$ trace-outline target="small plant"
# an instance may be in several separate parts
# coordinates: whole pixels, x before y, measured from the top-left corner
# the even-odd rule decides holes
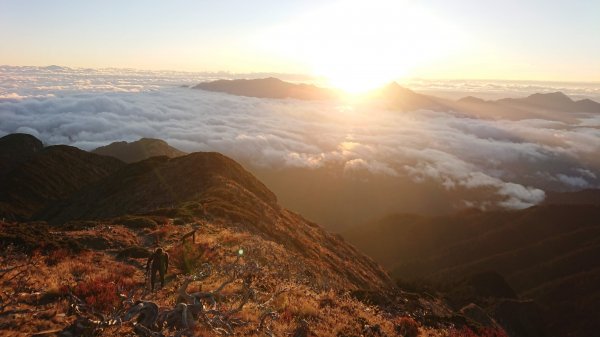
[[[141,284],[132,278],[135,273],[135,268],[127,265],[118,264],[114,266],[110,273],[85,280],[78,283],[72,290],[73,294],[84,301],[86,304],[95,310],[106,313],[112,312],[121,307],[121,299],[118,294],[125,292],[129,292]]]
[[[69,250],[62,248],[61,248],[49,252],[48,256],[46,257],[45,262],[48,266],[55,266],[55,265],[71,256],[72,254]]]
[[[307,299],[302,300],[298,300],[291,308],[294,315],[301,318],[311,318],[319,316],[319,310],[318,305],[313,301]]]
[[[77,279],[87,275],[88,274],[93,271],[93,267],[88,264],[80,262],[73,262],[69,268],[71,275]]]
[[[214,256],[212,251],[207,244],[194,244],[190,242],[186,242],[181,245],[174,247],[169,253],[172,264],[184,274],[189,274],[196,270],[204,263],[212,260]]]

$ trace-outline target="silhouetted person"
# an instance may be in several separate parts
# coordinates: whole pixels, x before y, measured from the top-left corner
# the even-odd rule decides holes
[[[150,277],[151,281],[151,288],[154,292],[154,286],[156,279],[156,274],[158,271],[160,278],[161,288],[164,287],[164,277],[168,267],[169,260],[168,253],[164,252],[162,248],[157,248],[153,254],[149,257],[146,268],[147,273],[150,269],[151,275]]]

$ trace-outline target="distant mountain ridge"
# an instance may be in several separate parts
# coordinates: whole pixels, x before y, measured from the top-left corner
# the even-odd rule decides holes
[[[494,101],[487,101],[473,96],[469,96],[455,101],[415,92],[396,83],[393,82],[383,87],[369,92],[366,96],[370,100],[381,103],[383,107],[390,110],[407,111],[421,110],[446,111],[453,111],[473,114],[479,117],[488,118],[533,118],[538,114],[545,111],[560,112],[587,112],[600,113],[600,103],[587,99],[575,101],[562,92],[546,93],[536,93],[524,98],[506,98]],[[343,96],[341,91],[319,87],[314,85],[289,83],[272,77],[270,78],[256,79],[220,80],[200,83],[192,88],[197,89],[226,93],[234,95],[263,98],[291,98],[303,100],[314,100],[337,99]]]
[[[561,92],[554,92],[552,93],[536,93],[524,98],[506,98],[495,101],[498,103],[521,106],[529,106],[537,108],[568,112],[600,112],[600,103],[598,103],[589,99],[584,99],[576,101]]]
[[[132,163],[156,156],[166,156],[170,158],[186,155],[186,153],[171,146],[163,140],[150,138],[142,138],[136,141],[132,142],[119,141],[121,142],[114,142],[108,145],[96,148],[91,152],[98,154],[114,157],[126,163]]]
[[[257,79],[219,80],[208,82],[204,82],[192,87],[194,89],[198,89],[217,92],[222,92],[234,95],[243,96],[265,98],[274,98],[278,99],[291,98],[305,100],[315,100],[332,99],[337,97],[340,94],[334,90],[322,88],[313,85],[305,84],[297,84],[286,82],[276,78],[270,77],[271,78]]]

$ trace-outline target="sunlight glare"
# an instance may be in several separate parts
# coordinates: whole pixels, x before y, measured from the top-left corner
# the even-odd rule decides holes
[[[462,36],[456,29],[430,13],[416,3],[398,0],[374,0],[370,1],[340,1],[300,17],[285,25],[275,28],[265,41],[273,51],[289,58],[293,58],[306,65],[313,75],[325,78],[328,85],[353,93],[364,92],[410,74],[411,69],[446,56],[461,44]]]

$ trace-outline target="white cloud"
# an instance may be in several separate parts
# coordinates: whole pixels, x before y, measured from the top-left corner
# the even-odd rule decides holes
[[[573,122],[538,120],[505,121],[480,120],[447,113],[420,111],[405,113],[382,111],[364,106],[348,106],[344,103],[262,99],[207,92],[180,87],[180,83],[197,83],[201,78],[183,74],[108,72],[94,71],[89,74],[82,70],[40,71],[0,67],[0,71],[9,74],[0,80],[0,95],[13,93],[20,98],[0,100],[0,135],[15,132],[31,133],[49,144],[69,144],[89,150],[117,140],[131,141],[143,137],[160,138],[185,151],[217,151],[251,164],[266,167],[298,167],[315,168],[334,163],[342,165],[347,173],[358,172],[413,180],[418,182],[435,181],[447,189],[489,189],[493,191],[491,200],[481,200],[478,205],[485,208],[492,201],[509,208],[522,208],[541,202],[544,197],[543,189],[569,189],[599,185],[600,167],[600,132],[595,115],[579,115]]]
[[[558,174],[557,176],[559,181],[560,181],[567,185],[577,188],[584,188],[591,187],[589,183],[584,178],[576,176],[571,176],[563,174]]]

